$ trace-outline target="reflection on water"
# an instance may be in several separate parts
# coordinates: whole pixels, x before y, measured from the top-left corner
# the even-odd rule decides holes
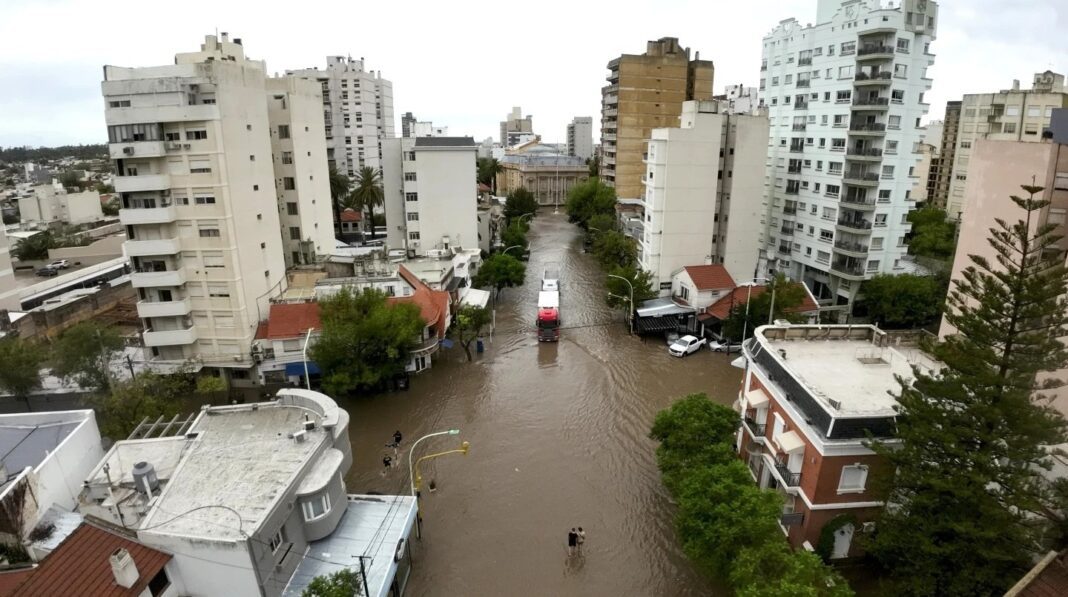
[[[424,540],[415,546],[409,595],[705,595],[721,591],[694,571],[677,546],[672,525],[672,510],[655,466],[655,443],[646,437],[655,413],[683,394],[705,392],[723,404],[731,404],[741,378],[726,356],[703,351],[681,360],[669,356],[663,341],[628,336],[622,313],[605,308],[602,273],[590,257],[579,252],[577,231],[563,216],[538,216],[531,230],[532,254],[524,287],[505,290],[497,306],[497,330],[486,339],[486,352],[468,364],[460,347],[438,352],[433,369],[414,378],[411,390],[343,402],[350,413],[354,464],[346,480],[350,491],[408,492],[407,446],[423,434],[460,427],[462,436],[434,438],[420,445],[420,454],[458,447],[462,439],[472,443],[469,456],[447,456],[425,464],[423,477],[436,480],[437,490],[423,499]],[[562,271],[561,309],[564,326],[559,343],[537,343],[533,323],[540,277],[546,263],[557,263]],[[405,433],[400,464],[382,475],[382,456],[395,428]],[[567,558],[567,531],[582,525],[588,534],[583,556]]]

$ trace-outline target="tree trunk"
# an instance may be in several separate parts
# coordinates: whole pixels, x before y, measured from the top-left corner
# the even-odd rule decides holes
[[[465,342],[461,340],[461,344],[465,352],[468,362],[471,362],[473,359],[470,349],[470,345],[473,339]]]

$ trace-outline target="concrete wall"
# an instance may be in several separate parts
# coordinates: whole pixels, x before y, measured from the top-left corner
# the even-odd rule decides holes
[[[390,249],[402,249],[406,247],[406,234],[405,207],[402,153],[405,149],[401,138],[388,138],[383,140],[383,155],[382,166],[384,199],[383,206],[385,211],[387,232],[386,243]]]
[[[13,327],[24,337],[55,338],[65,330],[83,321],[91,319],[124,303],[133,303],[138,296],[136,290],[127,283],[112,287],[103,287],[97,292],[54,309],[33,311],[16,322]]]
[[[83,264],[96,264],[123,256],[123,245],[126,240],[126,236],[121,234],[102,238],[82,247],[68,247],[48,250],[48,260],[67,259],[74,265]]]
[[[405,201],[405,217],[418,212],[418,220],[407,220],[408,248],[423,256],[428,250],[443,249],[447,237],[449,247],[478,248],[475,157],[477,152],[477,146],[465,147],[415,147],[416,162],[407,161],[404,165],[404,170],[417,172],[417,181],[404,181],[405,192],[417,187],[418,201]],[[412,232],[419,232],[419,241],[411,240]],[[407,144],[415,140],[403,139]]]
[[[765,183],[767,142],[769,133],[769,119],[765,116],[733,115],[728,117],[727,150],[724,160],[726,172],[724,176],[720,203],[716,250],[719,259],[736,282],[741,282],[759,274],[756,270],[760,259],[760,237],[763,231],[763,192]]]
[[[11,245],[4,229],[0,226],[0,309],[15,310],[20,310],[19,290],[16,285],[10,250]]]

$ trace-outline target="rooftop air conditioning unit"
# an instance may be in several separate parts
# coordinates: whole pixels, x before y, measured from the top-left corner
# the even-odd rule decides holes
[[[298,443],[303,443],[306,439],[306,431],[298,431],[293,434],[293,439]]]
[[[135,150],[134,151],[134,147],[124,147],[123,150],[123,154],[126,155],[133,155]]]

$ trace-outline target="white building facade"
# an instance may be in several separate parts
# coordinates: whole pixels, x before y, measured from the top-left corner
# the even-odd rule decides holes
[[[288,267],[319,262],[331,253],[335,245],[326,142],[323,136],[322,88],[313,81],[290,76],[267,79],[268,114],[272,132],[271,138],[275,185],[285,262]]]
[[[654,286],[664,296],[670,294],[672,275],[683,267],[708,264],[723,264],[734,280],[748,280],[754,277],[759,264],[763,188],[765,172],[764,159],[769,128],[767,117],[719,114],[719,103],[714,101],[688,101],[683,103],[679,128],[653,129],[646,149],[643,205],[644,213],[643,229],[640,233],[639,259],[642,269],[652,272]]]
[[[19,213],[21,222],[29,224],[36,223],[64,223],[74,225],[96,222],[103,219],[103,212],[99,193],[93,190],[72,193],[68,193],[57,180],[51,184],[34,186],[32,196],[18,198]]]
[[[143,340],[154,364],[175,364],[190,361],[231,372],[231,379],[238,384],[247,379],[253,363],[249,352],[257,324],[267,314],[267,303],[286,280],[272,162],[272,138],[279,135],[278,128],[269,126],[264,62],[246,60],[240,40],[207,36],[200,52],[178,54],[173,65],[138,68],[105,66],[103,86],[111,156],[115,165],[114,187],[121,200],[120,220],[126,228],[125,252],[131,259],[133,285],[141,293],[137,308],[144,325]]]
[[[316,68],[287,71],[287,74],[317,81],[321,85],[325,135],[329,165],[335,167],[338,172],[353,178],[361,167],[382,168],[382,140],[395,135],[392,82],[381,77],[381,71],[365,71],[363,58],[356,60],[350,57],[328,56],[326,70]]]
[[[478,249],[478,237],[476,159],[478,146],[471,137],[420,137],[416,138],[394,138],[385,140],[383,176],[384,204],[387,226],[387,245],[393,249],[406,249],[408,256],[439,256],[462,249]]]
[[[919,122],[929,109],[923,95],[932,87],[926,69],[934,63],[929,47],[936,34],[937,3],[920,0],[905,0],[891,9],[871,0],[819,0],[817,25],[804,27],[794,19],[783,20],[764,40],[760,87],[771,121],[766,190],[767,216],[763,242],[773,270],[787,273],[791,278],[805,282],[824,306],[838,305],[847,310],[863,280],[877,274],[904,272],[902,258],[906,255],[907,213],[914,208],[911,174],[920,158],[919,148],[924,132]]]
[[[747,87],[743,85],[727,85],[723,96],[717,96],[717,99],[721,99],[726,102],[725,112],[733,114],[755,114],[762,106],[758,90],[756,87]]]
[[[572,122],[567,125],[566,137],[567,149],[567,155],[588,159],[593,158],[593,121],[592,117],[575,117]]]

